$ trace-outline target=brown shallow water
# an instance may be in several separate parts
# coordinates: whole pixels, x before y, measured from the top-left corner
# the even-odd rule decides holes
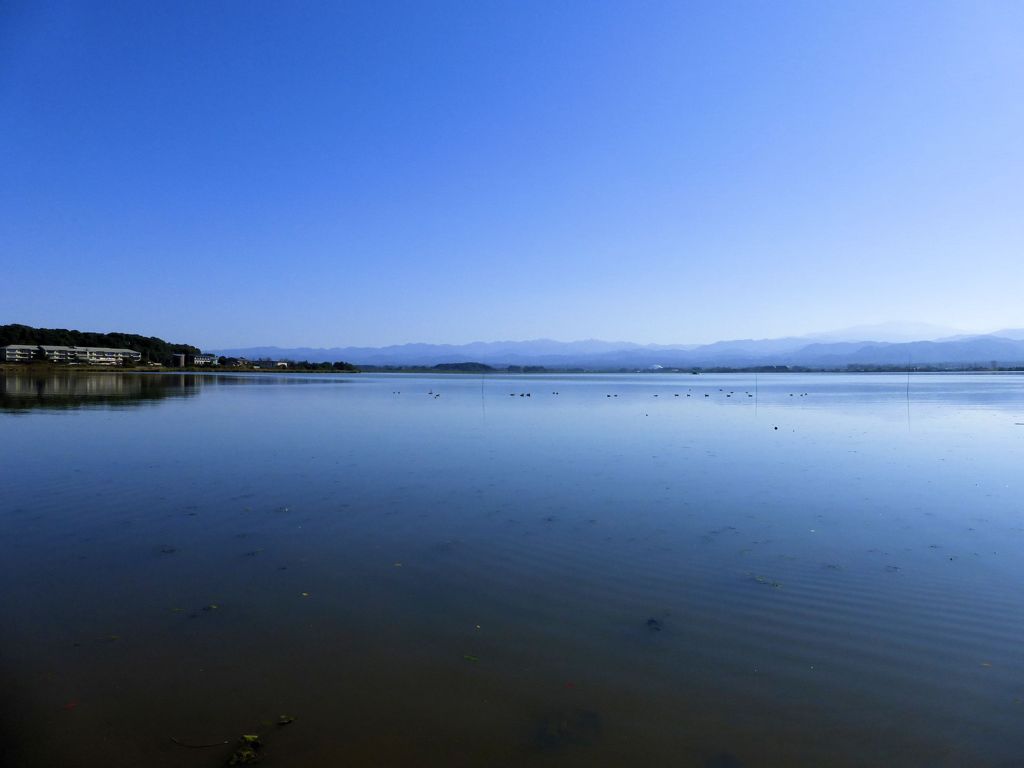
[[[4,764],[23,766],[219,766],[236,745],[190,748],[259,733],[266,766],[794,766],[1024,766],[1024,500],[1024,378],[1007,375],[912,376],[871,376],[717,376],[427,377],[148,376],[113,374],[3,379],[0,395],[0,465],[3,469],[0,610],[0,723]]]

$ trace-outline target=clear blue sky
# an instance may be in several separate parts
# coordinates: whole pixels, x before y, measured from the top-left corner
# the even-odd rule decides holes
[[[666,343],[786,335],[899,318],[979,330],[1024,324],[1024,2],[558,2],[148,2],[5,0],[0,15],[0,322],[147,333],[212,348],[256,344],[321,346],[536,338],[598,338]]]

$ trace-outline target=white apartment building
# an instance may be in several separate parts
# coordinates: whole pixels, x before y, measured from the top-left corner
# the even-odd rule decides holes
[[[78,362],[93,365],[118,365],[127,360],[138,363],[141,359],[141,353],[128,349],[114,348],[76,347],[74,348],[78,353]]]
[[[37,355],[39,349],[37,345],[25,345],[13,344],[8,345],[3,348],[4,353],[3,358],[5,362],[26,362],[34,359]]]
[[[142,354],[130,349],[48,345],[9,345],[3,348],[3,358],[5,362],[26,362],[36,359],[45,359],[51,362],[71,364],[104,365],[118,365],[127,360],[139,363]]]

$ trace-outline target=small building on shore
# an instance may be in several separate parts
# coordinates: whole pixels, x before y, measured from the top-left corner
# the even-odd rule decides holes
[[[5,362],[29,362],[37,357],[40,348],[36,345],[29,345],[13,344],[3,347],[4,354],[3,358]]]
[[[217,356],[209,353],[175,353],[171,355],[171,366],[178,367],[215,366],[219,364]]]

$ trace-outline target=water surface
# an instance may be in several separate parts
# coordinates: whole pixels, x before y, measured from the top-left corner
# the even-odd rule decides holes
[[[0,628],[1,737],[8,764],[28,766],[220,766],[235,746],[188,748],[260,733],[265,765],[286,766],[866,766],[1007,766],[1024,761],[1024,520],[1020,482],[1024,456],[1024,378],[1012,375],[688,375],[464,376],[140,375],[112,373],[0,379],[0,465],[3,469]]]

